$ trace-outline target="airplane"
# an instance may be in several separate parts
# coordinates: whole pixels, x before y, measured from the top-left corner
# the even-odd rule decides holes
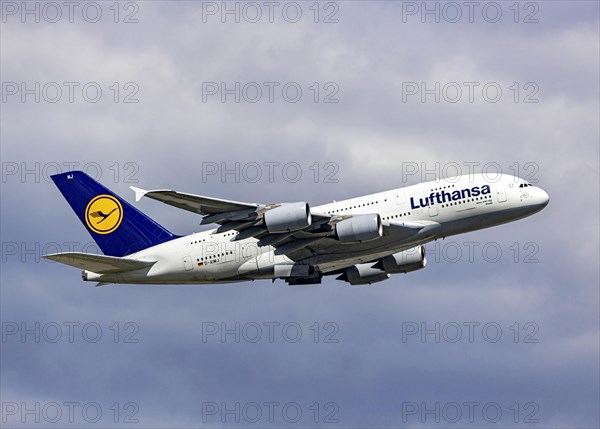
[[[137,202],[146,197],[202,216],[200,225],[217,224],[218,228],[182,236],[175,235],[83,172],[73,171],[50,176],[53,181],[100,248],[104,255],[76,252],[48,254],[44,258],[82,269],[83,281],[97,282],[97,286],[112,284],[217,284],[280,278],[290,285],[320,284],[324,276],[334,275],[351,285],[366,285],[389,279],[392,274],[416,271],[427,265],[424,243],[450,236],[499,225],[527,217],[542,210],[549,202],[549,195],[539,187],[515,176],[503,174],[491,180],[482,173],[446,178],[313,207],[306,202],[258,204],[234,201],[168,190],[148,190],[132,187]]]

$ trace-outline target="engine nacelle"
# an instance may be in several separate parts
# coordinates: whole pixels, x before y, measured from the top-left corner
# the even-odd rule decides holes
[[[345,281],[353,285],[361,285],[370,284],[386,280],[390,277],[390,275],[378,268],[374,268],[372,263],[368,263],[364,264],[359,264],[348,267],[337,279]]]
[[[336,239],[342,242],[358,242],[374,240],[381,237],[383,233],[381,218],[379,214],[364,214],[360,215],[355,215],[350,218],[338,222],[335,226],[335,235]]]
[[[269,233],[277,233],[297,231],[308,227],[312,222],[312,220],[309,205],[305,202],[299,202],[295,203],[285,203],[264,213],[264,223]]]
[[[424,246],[419,246],[384,257],[374,266],[390,274],[399,273],[405,273],[421,269],[426,266],[426,254]]]

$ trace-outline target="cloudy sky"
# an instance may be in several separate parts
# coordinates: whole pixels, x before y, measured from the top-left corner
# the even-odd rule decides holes
[[[3,427],[449,427],[599,427],[599,7],[597,2],[240,2],[1,2],[1,242],[2,246],[0,387]],[[132,202],[130,187],[164,188],[251,202],[307,201],[314,205],[475,169],[515,174],[543,187],[552,198],[547,209],[529,219],[428,244],[428,268],[367,287],[352,287],[328,277],[320,287],[289,287],[279,280],[220,286],[108,286],[99,289],[81,281],[78,270],[39,259],[41,254],[59,251],[96,251],[92,241],[47,176],[80,168]],[[198,217],[149,200],[136,206],[177,234],[200,230]]]

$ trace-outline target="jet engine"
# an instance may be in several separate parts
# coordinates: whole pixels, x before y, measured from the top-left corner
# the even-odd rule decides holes
[[[295,203],[285,203],[264,213],[264,223],[269,233],[277,233],[297,231],[308,227],[312,222],[312,220],[309,205],[305,202],[299,202]]]
[[[360,215],[355,215],[339,222],[335,226],[335,235],[336,239],[342,242],[358,242],[367,241],[379,238],[383,235],[383,232],[381,218],[379,214],[364,214]]]
[[[379,260],[373,267],[382,270],[387,273],[391,274],[400,273],[405,273],[421,269],[426,266],[426,254],[424,246],[419,246],[389,255]]]
[[[354,285],[362,285],[376,283],[388,279],[390,275],[378,268],[374,268],[372,263],[366,263],[364,264],[359,264],[347,267],[341,275],[337,277],[337,280],[342,280]]]

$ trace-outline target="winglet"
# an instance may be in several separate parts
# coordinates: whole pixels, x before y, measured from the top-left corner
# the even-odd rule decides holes
[[[136,202],[138,202],[145,196],[148,191],[134,186],[130,186],[130,190],[131,189],[135,192],[135,196]]]

